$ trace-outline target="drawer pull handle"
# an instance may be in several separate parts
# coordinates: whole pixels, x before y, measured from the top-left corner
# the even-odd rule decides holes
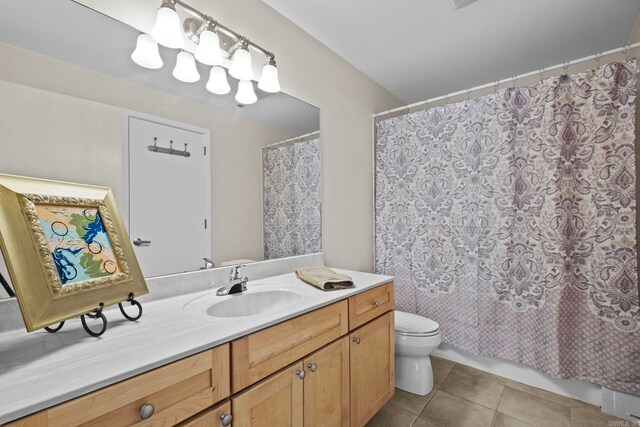
[[[224,413],[220,415],[221,424],[226,427],[230,425],[232,421],[232,415],[230,414],[224,414]]]
[[[361,342],[361,341],[360,337],[356,337],[352,340],[355,344],[359,345]]]
[[[372,299],[372,305],[375,307],[379,307],[380,305],[380,303],[378,299],[374,299],[373,301]]]
[[[143,404],[140,408],[140,418],[144,420],[148,419],[149,418],[153,415],[155,411],[155,407],[151,404]]]
[[[316,372],[317,370],[317,364],[315,363],[312,363],[308,364],[308,367],[311,372]]]
[[[296,374],[300,379],[304,379],[306,375],[306,372],[303,370],[298,370],[296,373]]]

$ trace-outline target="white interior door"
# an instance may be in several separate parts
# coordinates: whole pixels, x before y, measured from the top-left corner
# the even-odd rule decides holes
[[[145,277],[150,277],[195,270],[203,265],[202,257],[210,257],[210,227],[209,162],[207,157],[209,142],[208,132],[199,132],[151,120],[128,117],[129,180],[129,232],[138,259]],[[191,155],[187,157],[150,151],[148,147],[154,145],[154,137],[158,147],[169,148],[171,140],[175,151],[185,150],[185,142]],[[137,239],[145,242],[138,244]]]

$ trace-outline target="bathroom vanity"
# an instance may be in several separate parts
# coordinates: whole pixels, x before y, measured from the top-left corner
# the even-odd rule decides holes
[[[82,339],[43,355],[13,370],[0,366],[0,394],[4,396],[0,409],[0,420],[15,419],[20,412],[32,414],[7,424],[11,426],[116,426],[120,425],[241,426],[363,426],[394,394],[394,359],[393,284],[390,277],[341,270],[353,277],[356,288],[326,293],[304,284],[289,274],[249,282],[247,293],[217,298],[211,290],[153,302],[135,329],[123,323],[98,340]],[[211,317],[224,305],[243,307],[247,310],[265,310],[261,315]],[[24,337],[23,346],[46,349],[48,341],[62,338],[38,332]],[[84,363],[61,360],[58,372],[50,372],[52,362],[64,356],[84,358]],[[297,295],[286,307],[278,308],[279,295],[287,292]],[[54,385],[53,378],[61,382],[51,390],[38,389],[38,382]],[[136,340],[143,340],[145,349],[129,351]],[[28,390],[24,396],[12,395],[12,390]],[[83,373],[92,368],[96,369],[93,378]],[[219,301],[231,301],[214,308]]]

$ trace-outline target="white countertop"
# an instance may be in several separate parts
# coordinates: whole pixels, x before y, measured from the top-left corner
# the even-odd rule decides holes
[[[8,422],[199,352],[233,340],[237,338],[391,281],[392,277],[337,269],[337,272],[351,275],[356,288],[325,292],[302,282],[291,273],[248,282],[248,291],[242,294],[219,298],[210,290],[187,294],[143,304],[144,314],[138,322],[129,322],[122,317],[117,306],[104,311],[110,325],[104,335],[98,339],[88,336],[77,319],[67,322],[62,330],[52,335],[43,330],[28,334],[24,329],[0,334],[0,424]],[[270,289],[282,289],[299,293],[302,297],[301,301],[292,306],[267,313],[239,318],[215,318],[206,314],[206,308],[221,298],[241,298],[245,295]]]

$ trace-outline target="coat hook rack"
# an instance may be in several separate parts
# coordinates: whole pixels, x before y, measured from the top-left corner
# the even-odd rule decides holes
[[[105,306],[103,302],[100,302],[97,309],[80,316],[82,325],[87,334],[94,337],[99,337],[106,331],[108,322],[103,312]],[[126,300],[130,305],[138,307],[138,313],[135,315],[129,315],[123,308],[122,302],[118,303],[119,308],[123,316],[130,321],[136,321],[141,318],[143,311],[141,304],[138,301],[134,299],[134,293],[130,292]],[[100,319],[102,322],[101,330],[95,331],[88,327],[85,316],[94,319]],[[44,327],[45,330],[50,333],[55,333],[62,329],[65,323],[65,320],[54,327]]]
[[[175,155],[185,157],[190,157],[191,153],[187,149],[189,144],[185,143],[184,146],[184,150],[177,150],[173,148],[174,141],[170,139],[169,148],[157,146],[157,142],[158,138],[154,136],[154,141],[153,145],[148,145],[147,149],[152,152],[164,154]]]

